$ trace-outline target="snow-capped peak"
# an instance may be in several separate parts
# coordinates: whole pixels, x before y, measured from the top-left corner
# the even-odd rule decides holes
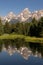
[[[8,13],[8,15],[6,16],[9,20],[10,19],[16,18],[16,15],[12,12]]]
[[[26,8],[22,11],[25,12],[31,13],[29,9],[27,8]]]

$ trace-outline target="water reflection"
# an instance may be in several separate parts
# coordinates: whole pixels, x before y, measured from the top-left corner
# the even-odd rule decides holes
[[[23,58],[27,60],[30,56],[38,57],[43,58],[43,44],[39,43],[41,44],[37,43],[28,43],[24,41],[26,40],[22,39],[23,40],[19,39],[14,39],[16,40],[0,40],[0,53],[4,51],[6,51],[11,57],[14,53],[18,52],[17,53],[21,54]]]

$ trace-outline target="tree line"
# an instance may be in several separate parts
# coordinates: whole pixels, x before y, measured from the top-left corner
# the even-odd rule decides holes
[[[28,22],[28,21],[24,23],[22,22],[18,22],[13,24],[12,22],[12,24],[9,22],[7,20],[3,26],[2,21],[0,18],[0,35],[7,34],[22,34],[28,36],[43,37],[43,17],[42,17],[38,20],[37,21],[34,17],[31,22]]]

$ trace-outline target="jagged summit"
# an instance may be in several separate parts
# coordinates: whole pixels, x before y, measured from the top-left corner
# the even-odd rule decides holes
[[[7,16],[7,17],[11,18],[10,17],[12,18],[17,16],[12,12],[9,12]]]
[[[28,8],[26,8],[18,15],[18,19],[23,22],[26,21],[30,16],[31,18],[31,13]]]
[[[27,8],[26,8],[22,11],[25,12],[31,13],[29,9]]]

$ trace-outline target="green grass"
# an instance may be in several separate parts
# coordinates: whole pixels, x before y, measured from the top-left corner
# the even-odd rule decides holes
[[[4,40],[2,39],[10,39],[15,40],[17,38],[23,39],[27,42],[31,42],[38,43],[43,43],[43,38],[39,38],[27,36],[16,34],[4,34],[6,35],[2,35],[1,34],[0,39]]]

